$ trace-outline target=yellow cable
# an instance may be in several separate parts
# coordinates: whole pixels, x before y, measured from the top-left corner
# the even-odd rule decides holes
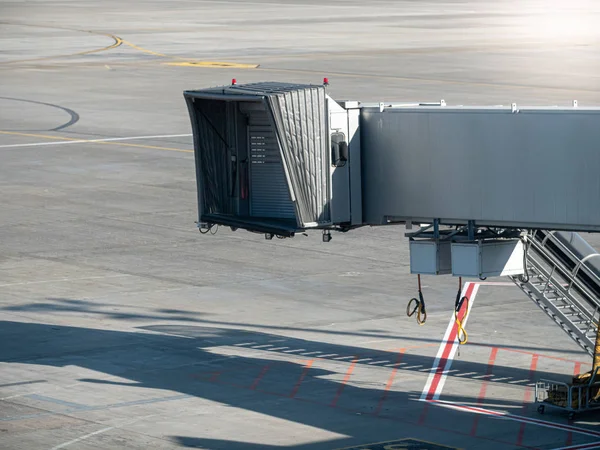
[[[427,314],[423,307],[423,303],[416,298],[412,298],[408,303],[406,312],[408,317],[410,317],[417,313],[416,319],[418,324],[421,325],[425,324],[427,318]],[[416,304],[412,311],[410,311],[413,300]]]
[[[460,345],[463,345],[467,343],[468,339],[468,335],[462,324],[461,320],[459,320],[458,316],[458,312],[455,307],[455,319],[457,326],[457,334],[458,340]],[[465,298],[466,304],[465,316],[463,317],[467,317],[468,309],[468,299]],[[462,339],[461,337],[461,333],[463,337]]]
[[[427,317],[427,313],[426,312],[423,308],[423,305],[420,301],[419,303],[419,307],[417,313],[417,323],[420,325],[424,325],[426,321]]]

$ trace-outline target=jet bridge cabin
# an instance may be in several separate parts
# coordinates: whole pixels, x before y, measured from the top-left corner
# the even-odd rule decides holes
[[[297,232],[312,229],[344,229],[362,223],[359,139],[353,139],[358,127],[358,110],[351,114],[327,96],[324,86],[304,85],[284,83],[255,83],[242,86],[235,85],[184,92],[193,128],[198,195],[199,223],[201,230],[220,225],[273,235],[292,236]]]

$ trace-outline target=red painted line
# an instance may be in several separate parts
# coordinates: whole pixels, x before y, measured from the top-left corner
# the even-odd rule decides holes
[[[372,414],[377,415],[379,414],[384,403],[389,393],[390,388],[393,384],[398,368],[398,364],[400,363],[405,352],[407,348],[401,348],[398,353],[396,364],[393,369],[389,377],[385,388],[380,400],[374,413]]]
[[[581,365],[586,365],[584,366],[590,365],[589,363],[573,360],[568,359],[555,356],[538,354],[537,353],[524,350],[517,349],[504,347],[500,347],[500,350],[517,353],[532,355],[537,355],[541,358],[545,358],[550,359],[567,362],[573,363],[577,363]]]
[[[357,355],[353,360],[350,366],[347,371],[345,376],[337,392],[335,397],[331,403],[330,406],[335,407],[346,385],[349,380],[356,365],[357,360],[359,359]]]
[[[486,373],[486,377],[483,382],[477,400],[477,405],[481,406],[486,395],[487,387],[489,383],[488,379],[492,373],[493,369],[496,359],[498,351],[498,347],[493,347],[491,350],[488,362]],[[475,436],[477,431],[478,423],[480,415],[475,416],[471,432],[471,436]]]
[[[532,381],[534,380],[536,370],[539,357],[538,353],[531,356],[532,357],[529,374],[529,380]],[[523,411],[527,410],[527,405],[531,400],[532,394],[532,390],[528,387],[525,392],[524,399]],[[522,423],[518,433],[517,442],[518,445],[521,445],[523,441],[525,431],[526,423]]]
[[[308,361],[306,365],[304,367],[300,377],[297,382],[289,396],[290,398],[294,398],[296,395],[304,379],[308,373],[313,364],[315,360],[313,359]]]
[[[447,365],[449,361],[449,355],[457,337],[458,328],[455,321],[454,325],[447,340],[442,354],[435,371],[435,375],[427,393],[425,400],[433,400]],[[465,295],[469,300],[463,304],[458,313],[458,319],[463,323],[467,309],[467,303],[469,303],[471,299],[471,295],[475,287],[475,283],[471,283],[466,291]]]
[[[258,389],[256,389],[252,392],[284,398],[294,401],[306,403],[320,406],[331,407],[331,405],[313,400],[296,397],[292,399],[287,395],[265,391]],[[386,420],[405,425],[407,424],[418,425],[416,422],[409,419],[396,417],[380,414],[374,418],[381,420]],[[426,429],[440,431],[468,437],[468,433],[461,432],[455,429],[449,429],[428,425]],[[477,436],[474,439],[515,446],[515,443],[489,437]],[[249,387],[226,382],[218,379],[211,383],[222,386],[234,387],[240,389],[249,390]],[[352,413],[353,414],[359,413],[364,414],[364,411],[338,406],[333,406],[334,409]],[[534,447],[526,446],[521,446],[519,447],[534,450],[539,450]],[[208,382],[208,378],[201,381],[205,381]],[[429,405],[425,402],[425,406]]]
[[[575,362],[574,367],[574,371],[573,375],[576,376],[580,375],[581,371],[582,362]]]
[[[435,430],[450,433],[461,436],[470,437],[469,433],[463,432],[456,429],[448,429],[433,425],[422,425],[413,421],[402,418],[402,419],[382,414],[379,414],[376,419],[383,419],[401,423],[402,425],[410,424],[424,427],[427,430]],[[477,436],[472,438],[474,439],[510,445],[510,448],[514,448],[515,444],[512,442],[485,436]],[[534,450],[539,450],[538,448],[522,445],[518,447]],[[485,444],[480,446],[474,446],[474,448],[479,448],[486,449]],[[430,404],[425,401],[424,406],[430,406]]]
[[[255,390],[262,379],[266,374],[268,371],[270,367],[270,365],[268,364],[266,365],[265,365],[260,373],[256,378],[253,383],[250,387],[251,390]]]
[[[581,373],[581,363],[577,361],[574,365],[573,376],[575,377]],[[573,433],[569,431],[565,444],[567,446],[571,446],[573,442]],[[572,425],[573,421],[569,419],[568,423]]]
[[[429,407],[429,403],[424,403],[423,409],[419,418],[418,423],[422,427],[425,423],[428,412]]]
[[[189,377],[200,381],[206,381],[213,382],[217,380],[221,376],[222,372],[220,371],[210,371],[212,372],[200,373],[193,373],[189,375]]]
[[[544,427],[556,429],[564,431],[571,431],[578,434],[581,434],[600,438],[600,432],[568,425],[531,418],[524,416],[515,415],[498,411],[490,410],[478,407],[473,407],[440,400],[434,400],[429,403],[438,404],[453,409],[462,410],[490,416],[511,420],[523,423],[533,424]],[[521,446],[521,444],[516,444]]]

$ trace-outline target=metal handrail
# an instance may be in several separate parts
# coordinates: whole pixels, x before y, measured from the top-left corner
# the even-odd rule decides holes
[[[583,259],[580,258],[571,251],[564,243],[559,240],[554,236],[557,231],[551,230],[553,231],[548,231],[546,236],[542,239],[542,243],[540,244],[533,239],[531,241],[544,249],[547,241],[550,240],[556,245],[561,247],[564,252],[569,254],[577,263],[575,268],[571,271],[571,275],[575,277],[582,266],[586,270],[586,274],[592,278],[594,278],[597,285],[600,286],[600,276],[594,272],[590,270],[585,263],[590,259],[595,256],[600,256],[600,253],[593,253],[584,257]],[[538,232],[537,230],[533,233],[534,237]]]
[[[543,256],[552,260],[552,265],[558,269],[569,283],[569,287],[566,291],[562,290],[562,286],[554,286],[556,287],[560,287],[562,291],[570,295],[570,291],[573,285],[575,285],[589,303],[596,307],[600,307],[600,301],[590,292],[589,288],[580,282],[576,276],[579,270],[574,272],[567,269],[548,252],[547,253],[546,248],[534,239],[530,239],[530,243],[539,251],[544,251]],[[595,273],[591,272],[587,275],[593,275],[596,279],[600,287],[600,278]],[[562,246],[565,250],[570,252],[560,241],[556,241],[556,243]],[[576,256],[571,253],[573,257],[579,260]]]
[[[589,309],[582,305],[580,301],[572,296],[560,285],[554,284],[554,289],[562,296],[570,298],[572,305],[578,309],[582,315],[585,315],[588,319],[593,321],[594,317],[593,313],[591,313]],[[551,276],[545,268],[534,258],[529,257],[529,262],[533,264],[536,270],[540,272],[546,279],[550,280]]]

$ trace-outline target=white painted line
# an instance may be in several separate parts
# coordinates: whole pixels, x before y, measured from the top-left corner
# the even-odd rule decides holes
[[[476,379],[488,378],[494,376],[491,374],[486,374],[482,375],[474,376],[471,378]]]
[[[600,437],[600,432],[573,426],[561,424],[508,413],[500,411],[496,411],[478,407],[468,406],[453,402],[437,400],[425,400],[429,403],[432,403],[447,408],[462,411],[470,412],[483,415],[496,417],[500,419],[504,419],[541,426],[542,427],[556,429],[569,432],[596,437]],[[590,447],[582,447],[586,449]]]
[[[600,442],[594,442],[592,443],[575,445],[566,447],[562,447],[554,449],[552,450],[585,450],[600,449]]]
[[[49,280],[37,281],[24,282],[14,283],[0,284],[0,287],[5,287],[23,285],[27,285],[47,283],[73,281],[99,279],[117,278],[124,277],[129,277],[132,275],[126,274],[118,274],[120,275],[98,276],[89,277],[73,278],[66,278]]]
[[[64,443],[54,447],[50,450],[57,450],[66,447],[70,445],[81,441],[98,434],[114,429],[116,427],[107,427],[88,434]]]
[[[437,400],[442,391],[455,354],[459,344],[458,339],[457,326],[453,310],[445,335],[441,343],[432,368],[426,384],[422,392],[420,400]],[[466,326],[479,287],[479,283],[466,282],[460,296],[467,296],[469,300],[463,304],[458,314],[458,316],[464,326]]]
[[[179,134],[177,135],[164,135],[142,136],[125,137],[115,138],[109,138],[85,140],[77,140],[59,141],[43,142],[19,144],[14,144],[0,145],[0,148],[6,148],[27,147],[38,146],[61,145],[84,143],[105,142],[122,141],[133,140],[154,139],[192,136],[192,134]]]
[[[189,339],[195,339],[195,337],[191,336],[187,336],[178,334],[170,333],[160,331],[148,330],[150,331],[146,330],[142,332],[139,333],[142,334],[148,334],[155,335],[155,334],[175,337]]]

